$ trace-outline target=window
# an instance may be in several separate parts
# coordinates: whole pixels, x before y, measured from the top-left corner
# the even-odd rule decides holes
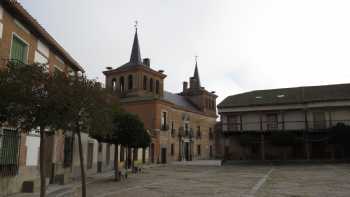
[[[185,136],[188,136],[189,134],[189,127],[188,123],[185,123]]]
[[[124,92],[125,90],[125,83],[123,75],[122,78],[121,76],[119,80],[120,92]]]
[[[201,154],[201,145],[197,145],[197,155],[200,156]]]
[[[134,76],[130,75],[128,77],[128,90],[134,89],[133,88],[133,77]]]
[[[17,130],[13,129],[1,129],[0,127],[0,176],[14,176],[17,174],[18,170],[19,151],[20,141],[20,136]]]
[[[171,156],[174,156],[174,144],[171,144]]]
[[[147,90],[147,76],[144,76],[143,81],[143,89],[146,90]]]
[[[212,144],[211,146],[210,144],[209,149],[209,157],[212,158],[213,156]]]
[[[11,59],[19,61],[25,63],[27,63],[27,59],[28,45],[23,41],[19,38],[17,36],[13,35],[11,51]]]
[[[314,129],[325,129],[326,127],[326,122],[325,113],[323,112],[313,112],[313,121]]]
[[[212,131],[212,128],[209,128],[209,138],[211,141],[214,137],[214,135]]]
[[[197,128],[197,138],[201,138],[201,129],[199,125]]]
[[[267,123],[267,129],[270,130],[277,129],[278,127],[278,114],[274,113],[272,114],[267,114],[266,119],[267,117],[266,125]]]
[[[109,165],[110,163],[110,144],[107,144],[106,147],[106,165]]]
[[[235,115],[231,116],[228,116],[227,119],[228,122],[227,125],[228,123],[227,127],[229,131],[237,131],[239,130],[238,127],[239,126],[238,121],[238,117]]]
[[[156,80],[156,94],[159,94],[159,89],[160,85],[158,80]]]
[[[165,131],[166,130],[168,130],[167,126],[168,128],[167,121],[167,112],[162,112],[161,119],[161,129]]]
[[[175,130],[174,125],[174,121],[171,121],[171,136],[174,137],[175,137]]]
[[[150,83],[149,88],[150,88],[150,92],[153,92],[153,79],[151,78],[149,82]]]

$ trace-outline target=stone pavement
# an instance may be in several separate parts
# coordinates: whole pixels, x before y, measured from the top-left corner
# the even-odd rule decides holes
[[[195,160],[191,161],[175,161],[170,164],[177,165],[182,165],[203,166],[222,166],[223,163],[222,160]]]
[[[153,166],[144,170],[143,174],[133,175],[125,181],[117,182],[113,181],[112,173],[94,179],[88,186],[87,194],[90,197],[96,196],[101,197],[115,197],[119,196],[128,197],[193,197],[227,197],[231,196],[254,197],[326,197],[346,197],[350,196],[350,164],[311,164],[275,165],[263,164],[255,165],[238,164],[234,165],[214,166],[170,165]],[[63,194],[61,193],[55,196],[75,196],[70,193]],[[74,195],[79,197],[79,191]]]

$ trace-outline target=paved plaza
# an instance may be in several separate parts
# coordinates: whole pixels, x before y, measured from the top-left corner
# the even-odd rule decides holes
[[[240,197],[333,197],[346,197],[350,196],[350,164],[305,164],[275,165],[263,164],[259,165],[245,164],[240,164],[219,166],[187,165],[175,164],[177,165],[168,165],[148,167],[144,169],[143,173],[135,175],[130,175],[127,180],[119,182],[114,182],[112,172],[104,173],[102,176],[88,177],[88,197],[181,197]],[[75,184],[67,185],[63,188],[49,194],[48,197],[63,197],[80,196],[79,191],[80,184],[77,181]],[[39,195],[22,194],[20,196],[30,197]]]
[[[171,165],[146,169],[144,173],[140,175],[133,175],[126,181],[119,183],[114,183],[106,179],[93,183],[88,186],[88,196],[115,197],[119,196],[128,197],[142,196],[147,197],[160,197],[215,196],[219,197],[238,196],[256,196],[258,197],[281,196],[297,197],[302,196],[315,197],[330,196],[334,197],[339,196],[350,196],[350,165],[340,164],[320,165],[235,165],[217,167],[201,166],[191,166]]]

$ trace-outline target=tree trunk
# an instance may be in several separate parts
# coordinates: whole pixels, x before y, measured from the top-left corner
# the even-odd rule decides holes
[[[84,160],[82,146],[81,138],[81,134],[79,128],[77,128],[78,141],[79,147],[79,155],[80,163],[81,173],[82,189],[82,197],[86,197],[86,178],[84,164]]]
[[[119,181],[120,180],[119,173],[119,158],[118,160],[119,155],[118,157],[119,151],[118,144],[115,144],[115,148],[114,159],[115,175],[115,181]]]
[[[128,148],[126,147],[123,149],[127,151],[123,153],[125,153],[124,167],[127,171],[128,167]]]
[[[40,197],[45,197],[46,195],[46,177],[44,164],[45,162],[45,136],[44,127],[40,127],[40,161],[40,183],[41,181],[40,189]]]
[[[146,158],[145,160],[146,148],[142,148],[142,163],[145,164]]]
[[[129,170],[131,167],[133,158],[131,156],[131,149],[129,146],[127,150],[128,159],[127,166]]]

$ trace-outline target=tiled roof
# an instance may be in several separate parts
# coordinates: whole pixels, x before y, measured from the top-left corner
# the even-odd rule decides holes
[[[230,96],[224,99],[218,106],[218,108],[236,107],[259,106],[275,105],[288,104],[298,104],[314,102],[335,101],[350,100],[350,84],[336,84],[334,85],[314,86],[310,86],[290,88],[275,89],[263,90],[258,90],[235,95]]]
[[[192,111],[198,112],[199,110],[184,97],[180,95],[165,91],[164,90],[164,94],[163,99],[172,103],[180,107],[183,107],[188,109]]]
[[[50,49],[52,50],[59,55],[67,62],[73,66],[78,70],[84,72],[84,69],[80,66],[78,62],[72,58],[68,52],[66,52],[64,48],[42,27],[37,20],[30,15],[20,3],[15,0],[1,0],[0,2],[4,7],[7,11],[9,11],[12,15],[23,23],[30,28],[28,28],[33,34],[41,39],[45,44],[49,45]]]

